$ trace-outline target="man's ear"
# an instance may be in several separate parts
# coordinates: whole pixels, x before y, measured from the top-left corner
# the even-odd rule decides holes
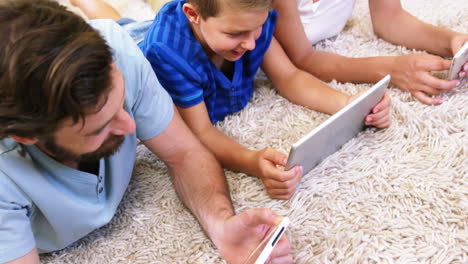
[[[201,17],[197,9],[193,4],[189,3],[185,3],[183,6],[183,11],[190,23],[197,24],[197,25],[200,23]]]
[[[19,143],[26,145],[32,145],[37,143],[38,141],[38,139],[33,137],[20,137],[12,135],[10,135],[8,136]]]

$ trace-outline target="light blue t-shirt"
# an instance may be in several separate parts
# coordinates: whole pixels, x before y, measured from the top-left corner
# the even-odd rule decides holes
[[[100,31],[113,50],[115,63],[124,76],[126,93],[125,108],[136,122],[136,132],[126,136],[121,148],[114,156],[99,160],[99,173],[96,175],[69,168],[49,157],[35,146],[23,146],[8,138],[0,140],[0,263],[11,261],[24,255],[36,247],[40,253],[60,250],[109,222],[115,213],[129,183],[135,159],[137,139],[146,140],[156,136],[166,129],[173,117],[173,104],[169,95],[160,85],[150,65],[134,42],[123,29],[110,20],[96,20],[89,23]]]

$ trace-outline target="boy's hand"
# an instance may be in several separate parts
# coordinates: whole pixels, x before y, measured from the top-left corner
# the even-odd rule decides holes
[[[451,41],[451,45],[453,56],[462,48],[464,44],[468,42],[468,34],[459,34],[454,37],[453,37]],[[466,63],[465,63],[458,75],[460,77],[458,78],[462,78],[465,77],[468,73],[468,62]]]
[[[457,86],[459,82],[458,80],[449,81],[437,78],[430,73],[433,71],[439,71],[448,70],[451,64],[451,60],[446,60],[440,57],[422,53],[417,53],[394,57],[394,61],[392,66],[391,73],[392,78],[391,82],[396,86],[403,90],[410,92],[414,96],[422,103],[430,105],[437,105],[442,103],[442,99],[438,97],[433,98],[429,95],[438,95],[449,91]]]
[[[271,148],[266,148],[262,150],[254,152],[251,163],[254,174],[262,180],[266,188],[268,194],[271,198],[287,200],[293,195],[298,184],[300,183],[302,175],[302,167],[297,166],[288,171],[284,171],[284,169],[277,167],[278,165],[285,167],[287,160],[287,156]]]
[[[231,217],[222,222],[219,227],[216,227],[215,237],[212,238],[217,247],[222,258],[233,264],[251,264],[255,260],[245,263],[250,254],[268,233],[272,227],[276,226],[281,220],[281,216],[279,216],[269,209],[250,209]],[[266,263],[271,263],[288,264],[293,263],[289,241],[285,234],[275,247]]]
[[[365,124],[368,125],[374,126],[378,128],[386,128],[390,126],[391,122],[390,114],[391,104],[391,99],[387,92],[386,91],[383,97],[379,103],[372,108],[372,113],[367,115],[365,119]]]
[[[390,126],[391,122],[390,116],[391,102],[391,98],[386,91],[382,98],[379,103],[378,103],[372,108],[371,113],[366,116],[364,121],[366,125],[370,125],[379,128],[386,128]],[[348,104],[360,96],[364,91],[361,92],[349,97]]]

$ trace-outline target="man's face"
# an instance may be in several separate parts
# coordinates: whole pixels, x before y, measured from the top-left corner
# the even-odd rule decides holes
[[[229,10],[228,8],[224,8],[216,17],[210,17],[205,20],[202,17],[200,20],[198,38],[206,50],[207,48],[213,53],[229,61],[235,61],[242,57],[246,52],[255,48],[255,42],[260,36],[262,31],[262,27],[268,16],[268,10],[254,11]]]
[[[103,106],[97,113],[92,114],[85,116],[84,124],[82,119],[74,125],[71,119],[66,119],[60,129],[55,132],[53,136],[45,137],[39,141],[38,146],[58,161],[96,161],[103,157],[111,155],[117,151],[123,142],[125,135],[135,132],[135,122],[124,109],[125,91],[123,75],[113,63],[111,72],[112,80],[112,87]]]

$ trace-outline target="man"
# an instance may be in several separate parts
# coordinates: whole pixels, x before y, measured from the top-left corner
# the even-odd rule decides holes
[[[169,166],[178,195],[199,221],[204,230],[219,250],[221,256],[231,263],[243,263],[271,227],[282,219],[269,209],[251,209],[235,216],[221,168],[215,159],[192,134],[174,109],[171,99],[160,85],[148,63],[127,33],[111,20],[101,20],[88,23],[56,3],[46,0],[8,0],[0,3],[0,137],[0,263],[39,263],[38,254],[62,249],[110,221],[130,180],[135,157],[137,138]],[[270,258],[277,263],[292,263],[288,240],[283,239]]]

